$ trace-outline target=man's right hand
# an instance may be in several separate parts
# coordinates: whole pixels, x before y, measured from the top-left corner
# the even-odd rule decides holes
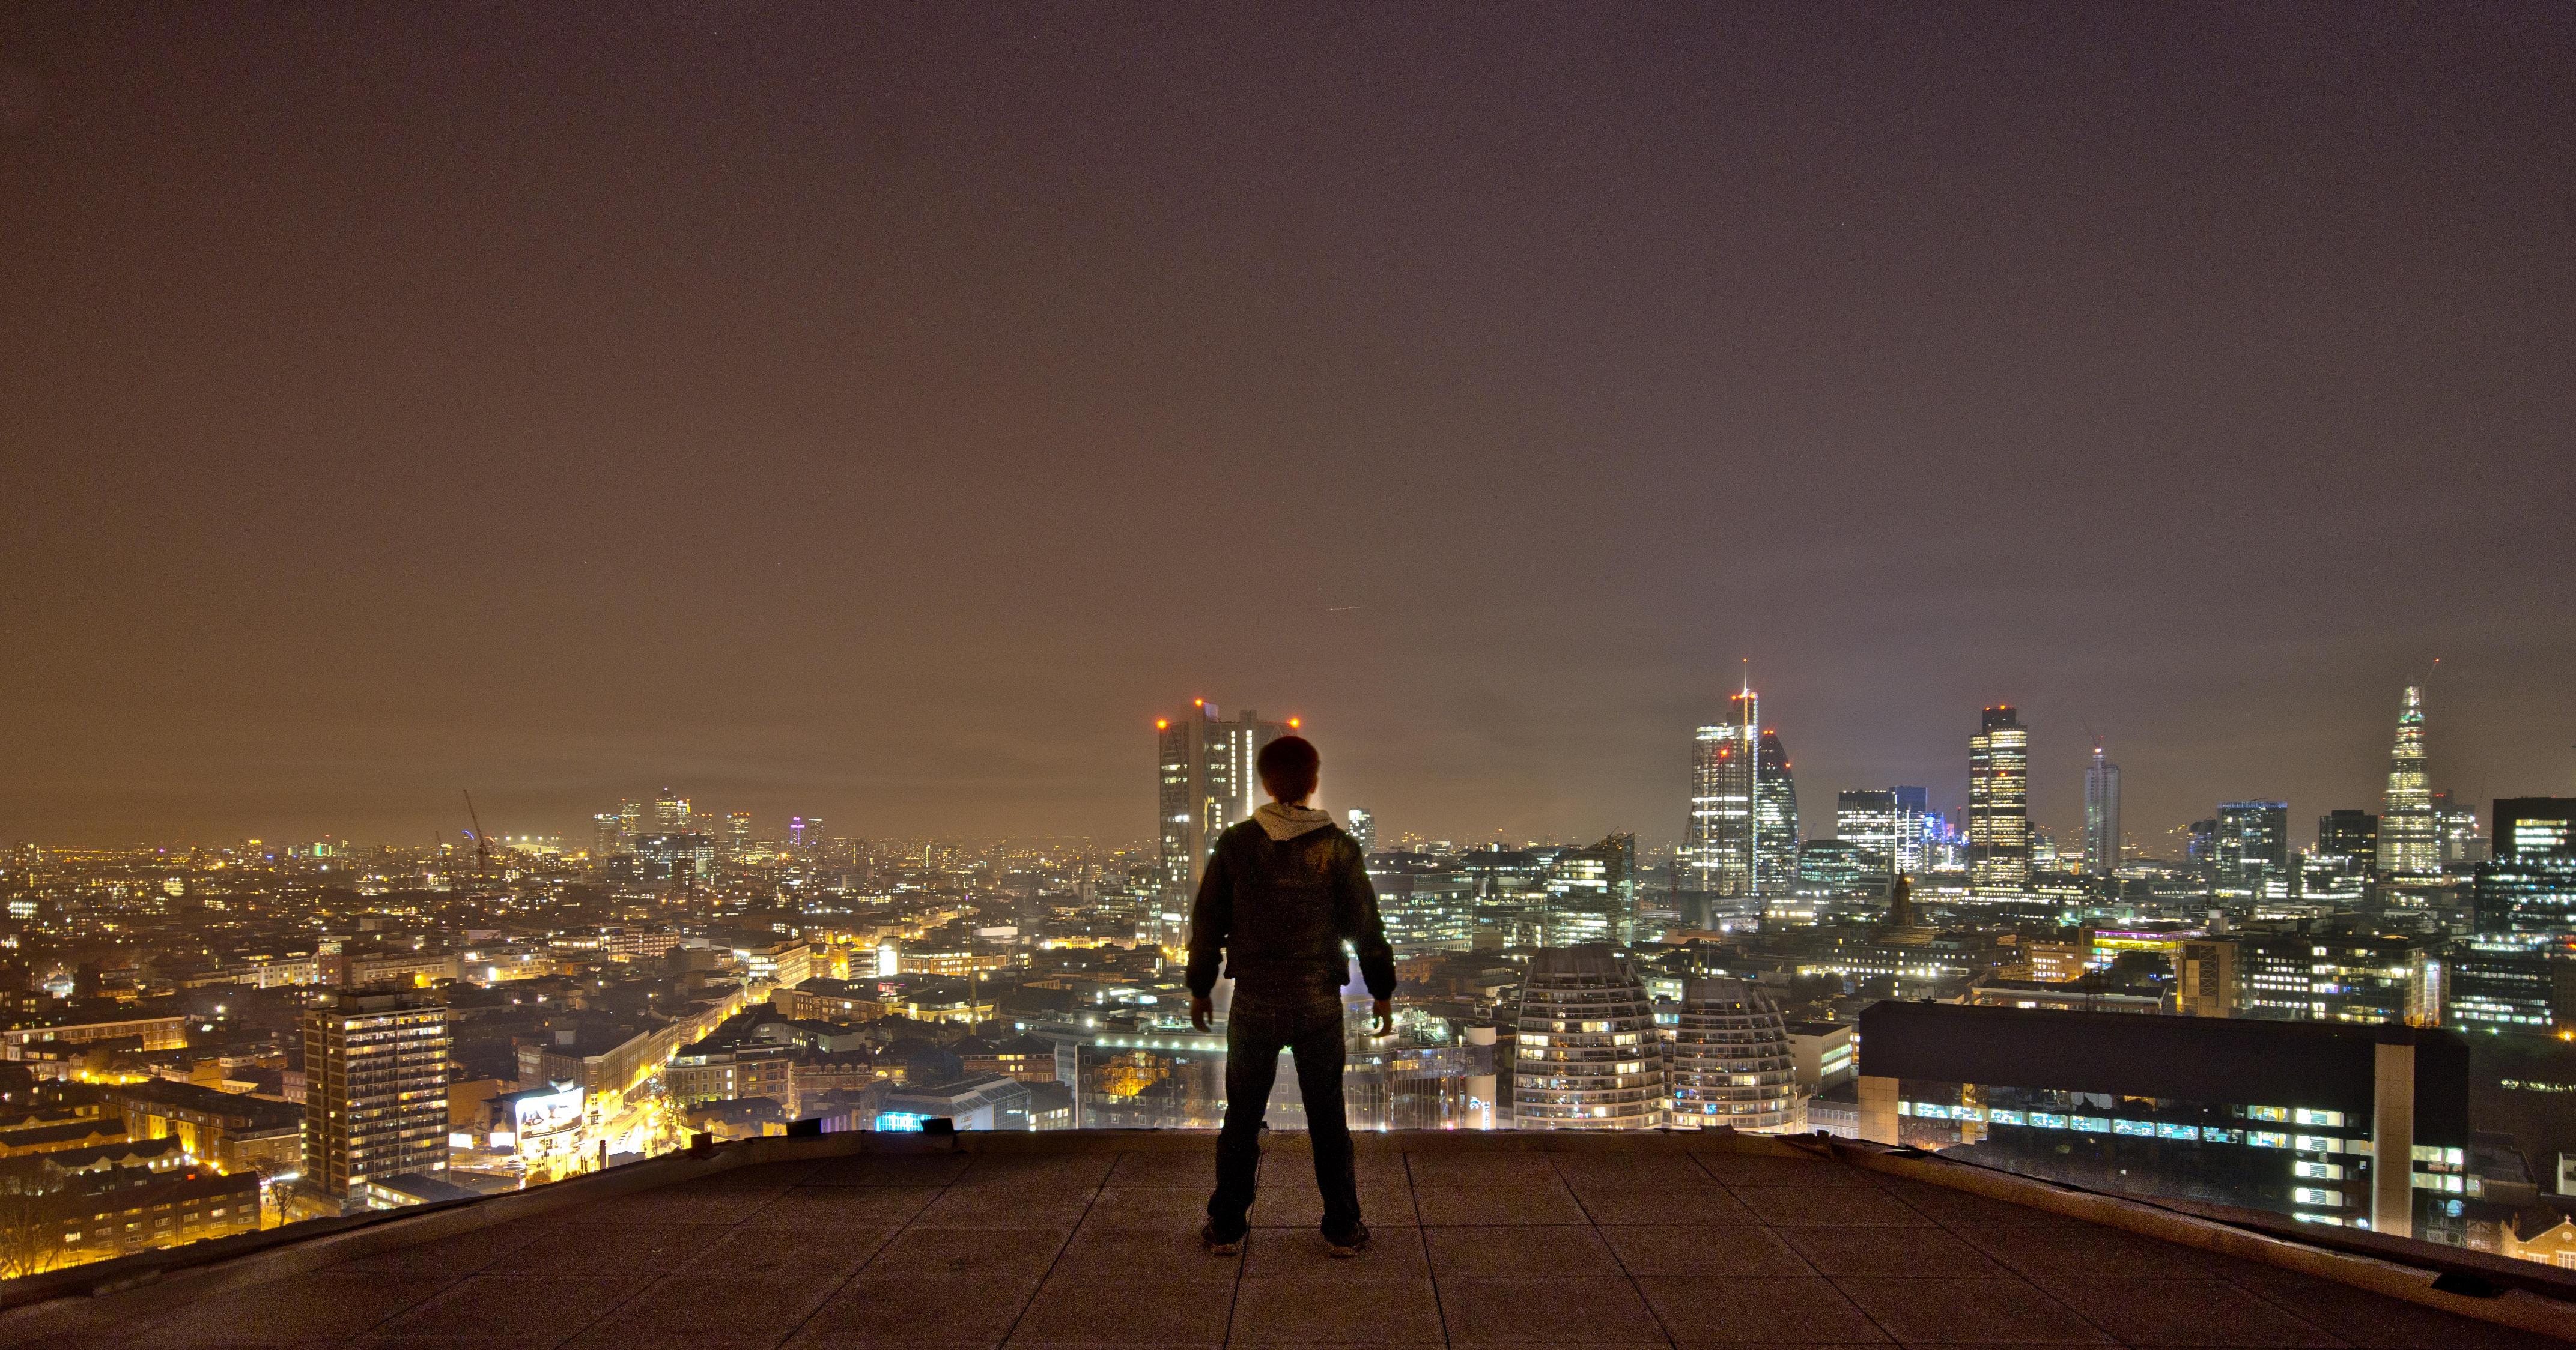
[[[1190,1004],[1190,1014],[1193,1027],[1200,1032],[1207,1032],[1211,1030],[1212,1000],[1206,996],[1193,995]]]

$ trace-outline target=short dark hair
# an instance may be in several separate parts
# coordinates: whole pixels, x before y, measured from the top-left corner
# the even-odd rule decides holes
[[[1279,801],[1292,802],[1311,796],[1319,780],[1320,756],[1313,744],[1299,735],[1286,735],[1270,742],[1261,749],[1256,760],[1257,772],[1265,788]]]

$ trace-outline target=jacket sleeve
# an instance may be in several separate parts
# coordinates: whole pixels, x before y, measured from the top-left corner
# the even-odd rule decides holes
[[[1341,935],[1350,942],[1360,964],[1362,977],[1373,999],[1389,999],[1394,993],[1396,980],[1391,949],[1386,939],[1374,889],[1366,871],[1364,859],[1355,842],[1345,839],[1335,887],[1339,904]]]
[[[1197,997],[1210,997],[1221,972],[1224,951],[1230,939],[1234,904],[1234,887],[1226,849],[1220,845],[1212,852],[1194,902],[1188,939],[1186,981],[1190,992]]]

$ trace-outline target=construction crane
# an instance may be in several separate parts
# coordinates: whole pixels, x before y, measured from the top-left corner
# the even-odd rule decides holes
[[[479,818],[471,801],[470,790],[461,789],[473,826],[471,834],[475,844],[478,885],[486,879],[490,861],[490,852],[487,839],[480,827]]]

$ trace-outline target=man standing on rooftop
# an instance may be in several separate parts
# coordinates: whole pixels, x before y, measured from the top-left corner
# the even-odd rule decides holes
[[[1220,967],[1236,981],[1227,1021],[1226,1113],[1218,1142],[1216,1183],[1202,1240],[1220,1256],[1241,1250],[1257,1185],[1260,1133],[1282,1048],[1292,1051],[1324,1207],[1322,1231],[1332,1256],[1355,1257],[1370,1240],[1359,1209],[1351,1140],[1342,1095],[1345,1046],[1341,992],[1354,951],[1373,1003],[1377,1035],[1391,1031],[1394,964],[1360,848],[1326,813],[1309,805],[1319,782],[1320,755],[1309,741],[1291,734],[1262,747],[1255,767],[1272,801],[1219,836],[1195,900],[1187,953],[1193,1024],[1207,1031]]]

